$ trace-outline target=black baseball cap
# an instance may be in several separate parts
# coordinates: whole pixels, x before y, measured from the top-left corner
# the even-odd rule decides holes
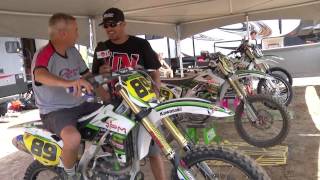
[[[107,22],[116,22],[123,21],[125,20],[123,11],[117,8],[110,8],[108,9],[104,12],[102,16],[103,20],[99,25],[102,25]]]

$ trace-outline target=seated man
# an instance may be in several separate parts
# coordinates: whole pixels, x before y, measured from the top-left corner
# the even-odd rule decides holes
[[[77,157],[80,144],[81,136],[76,127],[77,123],[77,119],[98,109],[101,106],[98,104],[85,102],[81,97],[81,89],[84,88],[90,93],[94,88],[87,81],[81,78],[90,74],[88,69],[80,54],[74,46],[78,35],[77,21],[74,17],[67,14],[57,13],[52,16],[49,21],[49,30],[50,40],[48,44],[35,54],[32,64],[32,71],[33,87],[35,95],[36,103],[39,109],[41,118],[45,127],[62,138],[64,145],[62,149],[62,161],[66,172],[70,179],[78,179],[75,169],[75,164]],[[65,89],[73,86],[74,94],[68,94]]]

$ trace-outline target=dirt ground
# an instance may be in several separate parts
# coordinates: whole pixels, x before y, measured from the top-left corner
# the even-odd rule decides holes
[[[310,108],[316,111],[318,118],[314,118],[314,122],[310,115],[305,96],[307,87],[293,87],[294,97],[288,108],[290,114],[293,114],[293,118],[291,121],[291,127],[288,136],[282,144],[288,146],[288,154],[287,165],[275,166],[270,166],[264,167],[269,175],[274,180],[316,180],[320,179],[320,166],[320,159],[319,155],[320,149],[319,142],[320,144],[320,133],[315,124],[320,124],[320,106],[318,98],[313,97],[312,101],[314,106]],[[223,134],[223,138],[232,141],[241,141],[232,123],[227,123],[223,124],[219,124],[217,128],[218,130],[218,134]],[[320,95],[320,86],[314,86],[319,97]],[[310,90],[308,94],[310,95]]]
[[[319,155],[320,141],[320,133],[312,119],[309,113],[309,110],[306,104],[306,99],[305,95],[306,91],[306,87],[294,87],[294,98],[288,109],[293,112],[294,116],[291,123],[291,128],[288,136],[283,144],[288,145],[289,148],[287,165],[276,166],[272,167],[265,167],[268,173],[273,180],[315,180],[320,179],[318,173],[320,159]],[[15,135],[22,131],[20,130],[8,130],[7,128],[12,123],[0,123],[0,180],[21,180],[26,169],[32,160],[30,156],[22,152],[17,152],[14,147],[10,144],[11,138]],[[234,140],[239,140],[239,137],[232,123],[226,123],[218,126],[218,134],[223,131],[228,133],[223,133],[223,139]],[[148,165],[142,168],[145,173],[145,179],[153,179],[150,172]],[[320,114],[320,106],[311,108]],[[316,86],[316,91],[319,96],[320,94],[320,86]],[[317,120],[315,124],[320,123],[320,118],[313,118]],[[168,174],[170,173],[170,166],[166,166]],[[313,101],[320,101],[316,97]]]

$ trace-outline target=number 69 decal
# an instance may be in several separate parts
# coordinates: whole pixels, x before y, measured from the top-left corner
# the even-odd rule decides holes
[[[128,87],[128,89],[131,95],[132,95],[136,98],[142,99],[144,101],[148,101],[154,97],[156,97],[156,96],[152,88],[151,82],[147,80],[147,79],[142,76],[137,76],[139,77],[136,77],[127,81]]]
[[[175,97],[176,96],[172,93],[173,92],[168,89],[164,87],[160,87],[160,97],[164,97],[166,101],[167,100],[174,99]]]
[[[45,165],[51,166],[60,164],[59,163],[59,158],[61,153],[61,149],[58,145],[53,142],[48,141],[50,140],[41,139],[37,137],[30,134],[25,134],[24,137],[24,142],[26,146],[26,147],[33,156],[40,162]]]

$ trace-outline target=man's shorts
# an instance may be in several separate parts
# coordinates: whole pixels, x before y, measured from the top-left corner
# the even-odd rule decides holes
[[[61,132],[63,128],[70,125],[76,127],[77,127],[77,120],[82,117],[91,113],[99,109],[102,105],[97,103],[93,103],[85,102],[80,105],[75,107],[70,108],[66,108],[51,112],[47,114],[40,114],[40,117],[42,120],[45,128],[61,137]]]
[[[84,103],[80,105],[75,107],[62,109],[48,113],[49,114],[41,114],[40,116],[43,122],[43,124],[45,128],[61,137],[60,134],[63,128],[70,125],[76,127],[77,127],[77,120],[82,117],[91,113],[99,109],[102,105],[97,103],[93,103],[85,102]],[[160,154],[160,148],[152,141],[149,149],[149,153],[148,156],[154,156]]]

